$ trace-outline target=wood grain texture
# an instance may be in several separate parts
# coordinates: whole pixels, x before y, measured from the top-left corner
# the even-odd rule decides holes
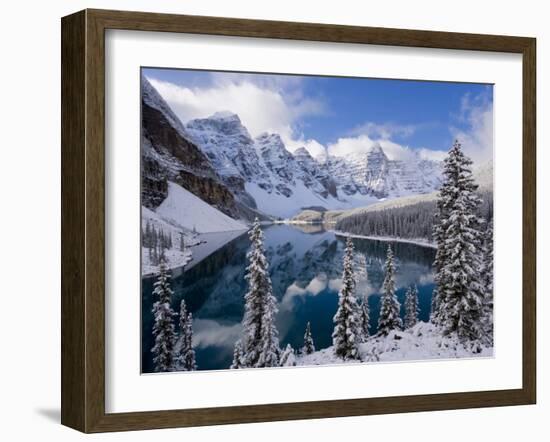
[[[523,54],[523,189],[523,388],[530,399],[531,403],[536,403],[536,249],[537,245],[536,240],[536,39],[531,39],[524,49]]]
[[[535,403],[536,393],[535,313],[536,273],[536,176],[535,40],[531,38],[298,23],[97,10],[85,10],[62,19],[62,351],[62,423],[85,432],[115,431],[299,419],[527,404]],[[119,29],[333,42],[519,53],[523,56],[523,385],[521,389],[297,403],[110,414],[105,413],[105,81],[105,29]]]
[[[85,344],[85,261],[86,257],[84,244],[85,220],[85,199],[84,190],[85,160],[84,156],[85,148],[85,53],[83,49],[85,38],[85,12],[80,12],[63,19],[62,34],[62,76],[61,80],[62,124],[61,132],[62,148],[61,168],[62,172],[61,183],[62,200],[61,204],[62,260],[61,267],[62,287],[61,308],[62,325],[61,336],[61,354],[62,395],[61,420],[63,424],[80,429],[85,428],[85,412],[86,398],[84,374],[86,349]]]

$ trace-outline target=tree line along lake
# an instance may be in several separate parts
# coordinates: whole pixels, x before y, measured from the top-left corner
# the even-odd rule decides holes
[[[276,318],[281,348],[289,344],[296,349],[301,348],[307,322],[311,322],[311,331],[317,351],[332,345],[333,317],[336,312],[342,272],[345,238],[325,229],[320,225],[298,225],[274,224],[264,226],[265,246],[273,288],[279,309]],[[181,269],[172,271],[171,287],[173,291],[172,308],[177,312],[182,298],[193,315],[194,345],[198,370],[211,370],[228,369],[232,361],[234,345],[241,335],[241,327],[247,283],[244,277],[247,264],[246,253],[251,245],[248,236],[245,232],[187,270]],[[434,280],[432,268],[436,250],[427,246],[404,242],[354,238],[354,268],[357,280],[356,296],[360,299],[367,299],[370,307],[370,330],[374,335],[377,326],[387,247],[390,243],[395,256],[397,296],[402,306],[402,313],[406,289],[415,283],[418,288],[419,306],[419,320],[425,321],[429,319]],[[154,300],[152,294],[155,277],[143,277],[142,285],[142,373],[154,372],[151,352],[153,319],[151,311]]]

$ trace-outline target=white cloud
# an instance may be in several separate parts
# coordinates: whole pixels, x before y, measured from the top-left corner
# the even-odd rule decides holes
[[[326,154],[326,147],[314,139],[305,139],[301,136],[295,139],[282,137],[287,148],[292,152],[301,147],[305,147],[313,157],[321,156]]]
[[[433,150],[425,148],[419,148],[421,149],[417,149],[418,155],[419,153],[420,158],[428,160],[437,161],[443,161],[447,154],[447,151],[439,150]]]
[[[462,100],[460,114],[458,118],[468,126],[466,130],[461,130],[451,126],[451,132],[454,138],[458,140],[463,145],[464,151],[474,162],[474,165],[482,165],[493,158],[493,105],[485,93],[472,97],[467,93]]]
[[[232,75],[212,74],[212,84],[206,87],[186,87],[167,82],[149,78],[150,82],[167,102],[178,117],[185,123],[191,119],[207,117],[219,111],[229,111],[238,114],[243,124],[249,131],[253,138],[264,132],[278,133],[292,151],[303,145],[314,154],[320,152],[325,148],[318,142],[296,134],[295,126],[298,120],[306,116],[324,114],[325,104],[318,100],[304,97],[299,90],[299,80],[281,76],[269,77],[238,74]]]

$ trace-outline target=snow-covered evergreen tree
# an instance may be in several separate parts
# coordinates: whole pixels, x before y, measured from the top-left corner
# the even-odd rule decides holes
[[[360,306],[360,315],[361,337],[362,337],[361,342],[366,342],[370,334],[369,328],[370,320],[370,311],[367,298],[365,298],[362,302]]]
[[[439,303],[440,297],[438,293],[437,286],[433,289],[430,310],[430,320],[433,324],[437,324],[437,316],[439,309]]]
[[[235,344],[234,348],[233,359],[230,369],[238,369],[245,368],[246,364],[244,358],[243,348],[241,340],[239,338]]]
[[[196,370],[195,352],[193,348],[192,314],[187,312],[185,301],[182,299],[180,306],[180,318],[179,320],[180,336],[179,348],[175,357],[176,365],[176,369],[184,371],[189,371]]]
[[[492,221],[488,223],[484,236],[483,276],[484,297],[483,302],[482,323],[485,341],[489,345],[493,345],[493,258],[493,225]]]
[[[242,340],[243,352],[243,363],[248,367],[273,367],[279,365],[280,350],[279,346],[278,333],[275,323],[275,316],[278,311],[275,298],[272,291],[272,286],[263,244],[264,237],[257,217],[249,233],[251,247],[247,254],[248,264],[245,277],[248,283],[248,290],[245,296],[245,310],[243,320],[243,336]]]
[[[196,370],[197,368],[195,353],[193,346],[193,317],[191,312],[189,312],[187,317],[186,324],[185,332],[183,334],[184,339],[183,343],[184,347],[184,353],[182,363],[183,370],[190,371]]]
[[[418,306],[418,290],[416,284],[408,288],[406,293],[405,302],[405,318],[404,325],[405,329],[413,328],[418,322],[419,307]]]
[[[152,310],[154,322],[152,333],[154,341],[154,345],[152,349],[154,368],[156,372],[173,371],[175,367],[174,354],[174,349],[176,341],[176,336],[174,322],[174,317],[176,314],[171,307],[171,298],[173,293],[170,287],[170,274],[164,261],[160,261],[159,274],[157,280],[154,284],[153,296],[157,299],[154,303]]]
[[[309,320],[307,323],[305,332],[304,337],[304,344],[301,350],[301,353],[305,355],[314,353],[315,351],[315,347],[311,332],[311,326]]]
[[[432,321],[441,327],[445,333],[457,333],[460,339],[473,341],[479,339],[483,334],[481,322],[484,294],[483,284],[480,273],[482,269],[482,237],[480,229],[482,221],[477,214],[481,201],[476,192],[478,186],[475,184],[470,167],[472,162],[463,152],[460,142],[455,141],[444,162],[444,180],[438,196],[434,237],[437,247],[436,258],[434,264],[436,287],[434,304],[435,310],[432,314]]]
[[[288,343],[285,349],[282,353],[280,359],[280,365],[281,367],[290,366],[296,366],[296,359],[295,352],[291,345],[289,344]]]
[[[383,291],[381,302],[380,313],[378,323],[378,333],[382,335],[387,335],[393,330],[400,330],[402,327],[402,321],[400,317],[400,304],[396,296],[395,279],[395,268],[393,252],[390,245],[388,245],[386,262],[385,263],[385,276],[382,289]]]
[[[348,237],[346,241],[346,245],[344,257],[344,266],[342,278],[342,286],[339,292],[339,300],[338,309],[333,319],[335,326],[332,336],[334,349],[336,355],[344,359],[359,359],[358,346],[361,339],[361,333],[359,313],[359,308],[355,294],[356,284],[353,267],[353,260],[354,248],[352,240]]]

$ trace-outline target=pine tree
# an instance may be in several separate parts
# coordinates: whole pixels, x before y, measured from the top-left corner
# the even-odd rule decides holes
[[[365,343],[370,335],[369,327],[370,319],[370,311],[367,298],[365,298],[362,302],[360,306],[360,313],[361,337],[362,337],[361,342]]]
[[[195,353],[192,342],[193,337],[192,322],[192,314],[187,312],[185,301],[183,299],[180,305],[180,316],[179,322],[180,332],[180,343],[179,350],[175,357],[177,370],[188,371],[196,370]]]
[[[246,364],[244,359],[243,346],[241,341],[239,338],[235,344],[234,348],[233,359],[230,369],[238,369],[245,368]]]
[[[181,231],[180,234],[180,251],[183,252],[185,251],[185,240],[184,235]]]
[[[153,250],[150,246],[148,249],[149,264],[150,263],[151,265],[155,265],[154,261]]]
[[[333,319],[335,325],[334,330],[332,335],[335,354],[344,359],[359,359],[358,345],[361,338],[361,331],[359,321],[359,309],[355,293],[356,283],[353,268],[353,257],[354,249],[352,240],[348,237],[346,241],[346,245],[344,257],[344,266],[342,280],[342,287],[339,292],[339,307]]]
[[[157,249],[157,246],[153,246],[152,260],[152,264],[154,265],[158,265],[159,263],[159,257]]]
[[[431,301],[430,317],[430,321],[434,324],[437,324],[437,320],[439,309],[439,302],[441,298],[438,293],[437,286],[433,289]]]
[[[444,181],[439,192],[434,236],[437,247],[436,258],[434,264],[436,286],[433,318],[433,322],[441,327],[444,333],[457,333],[460,339],[473,341],[479,339],[482,335],[481,319],[483,306],[483,285],[480,274],[482,267],[482,237],[480,229],[482,221],[477,214],[481,199],[476,195],[477,186],[474,182],[470,166],[472,162],[462,151],[461,144],[456,140],[444,162]]]
[[[304,337],[304,344],[301,350],[301,353],[305,355],[314,353],[315,351],[315,347],[311,332],[311,326],[309,320],[307,323],[305,332]]]
[[[147,247],[150,247],[151,243],[151,226],[149,221],[148,220],[146,224],[145,235],[145,241],[144,245]]]
[[[280,365],[281,367],[288,366],[296,366],[296,358],[294,349],[292,348],[290,344],[287,344],[286,348],[285,349],[282,353],[280,359]]]
[[[402,321],[400,317],[400,305],[395,292],[395,269],[393,253],[390,245],[388,245],[386,262],[385,265],[385,278],[383,284],[383,290],[378,326],[378,333],[382,335],[387,335],[393,330],[400,330],[402,327]]]
[[[248,264],[245,277],[248,283],[248,290],[245,296],[245,310],[243,320],[243,327],[244,335],[242,340],[244,364],[248,367],[271,367],[278,366],[280,353],[277,327],[275,325],[275,315],[278,311],[275,298],[273,294],[263,242],[264,237],[257,217],[249,233],[251,247],[247,254]]]
[[[186,326],[184,336],[185,338],[183,343],[185,351],[185,356],[183,360],[183,369],[187,371],[192,371],[197,369],[196,361],[195,356],[195,352],[193,348],[193,330],[192,326],[193,322],[193,318],[192,313],[188,313],[186,322]]]
[[[157,247],[158,237],[157,232],[154,225],[152,227],[151,236],[152,234],[151,243],[152,247]]]
[[[493,252],[493,224],[491,220],[488,224],[484,237],[483,271],[483,284],[484,292],[482,316],[482,324],[485,342],[489,345],[493,346],[493,261],[494,257]]]
[[[406,293],[405,302],[405,324],[404,326],[406,330],[413,327],[418,323],[418,316],[419,312],[418,303],[418,290],[415,284],[414,286],[409,287]]]
[[[170,274],[164,261],[160,262],[158,279],[154,284],[153,296],[158,299],[153,305],[152,311],[154,320],[153,331],[154,345],[151,351],[154,355],[153,360],[155,372],[173,371],[175,367],[173,357],[176,340],[176,336],[173,318],[176,314],[171,307],[171,298],[173,293],[170,287]]]

